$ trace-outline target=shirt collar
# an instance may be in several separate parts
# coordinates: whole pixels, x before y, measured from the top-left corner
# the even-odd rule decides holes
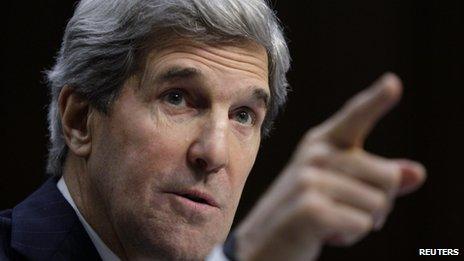
[[[84,227],[89,236],[98,252],[103,261],[118,261],[120,260],[102,240],[89,224],[86,221],[79,211],[72,198],[63,177],[61,177],[57,184],[59,190],[67,201],[72,207],[76,213],[80,221]]]

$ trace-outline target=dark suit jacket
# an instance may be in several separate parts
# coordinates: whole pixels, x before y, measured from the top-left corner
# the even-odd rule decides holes
[[[62,195],[55,184],[59,181],[55,178],[51,178],[25,200],[16,206],[11,210],[0,211],[0,260],[101,260],[92,242],[71,206]]]

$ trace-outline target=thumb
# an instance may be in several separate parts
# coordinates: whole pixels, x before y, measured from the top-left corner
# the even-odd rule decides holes
[[[401,179],[397,194],[397,196],[401,196],[412,192],[418,189],[424,182],[426,178],[426,171],[423,165],[419,163],[404,159],[396,160],[399,165],[401,173]]]

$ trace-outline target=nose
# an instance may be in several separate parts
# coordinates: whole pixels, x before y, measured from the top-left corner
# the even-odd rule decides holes
[[[188,160],[196,169],[206,174],[216,173],[227,166],[229,159],[228,128],[228,116],[214,115],[211,113],[206,121],[199,122],[199,133],[197,137],[190,147],[188,153]]]

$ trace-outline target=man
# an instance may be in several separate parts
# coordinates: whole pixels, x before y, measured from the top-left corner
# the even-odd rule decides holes
[[[368,89],[354,98],[336,115],[304,136],[290,161],[274,184],[245,220],[227,238],[243,187],[256,157],[262,137],[268,135],[273,119],[285,101],[287,85],[285,75],[289,67],[289,54],[281,29],[272,11],[264,1],[223,0],[219,1],[197,0],[158,1],[138,0],[85,0],[80,2],[66,29],[61,49],[55,65],[48,73],[52,98],[49,110],[51,144],[47,170],[53,176],[37,191],[13,209],[1,212],[0,259],[65,260],[71,259],[136,260],[142,259],[171,260],[231,259],[246,260],[310,260],[316,258],[323,244],[349,245],[358,241],[373,229],[380,229],[396,196],[415,190],[424,180],[424,169],[420,164],[407,160],[386,159],[368,153],[362,149],[363,141],[375,122],[397,102],[401,95],[401,83],[394,74],[386,74]]]

